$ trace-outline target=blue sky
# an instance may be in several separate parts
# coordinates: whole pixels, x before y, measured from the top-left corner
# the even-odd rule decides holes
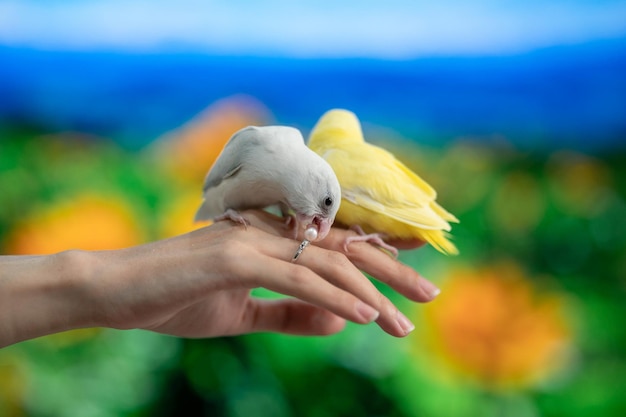
[[[151,51],[180,49],[200,52],[241,55],[271,55],[305,57],[341,57],[350,56],[400,59],[434,55],[509,54],[554,45],[573,44],[594,40],[626,36],[626,0],[561,0],[553,1],[525,0],[444,0],[440,1],[398,0],[293,1],[285,0],[254,1],[250,0],[185,0],[175,1],[153,0],[0,0],[0,45],[33,47],[41,49]]]

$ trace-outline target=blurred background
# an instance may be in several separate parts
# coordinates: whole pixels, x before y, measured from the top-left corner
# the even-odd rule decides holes
[[[0,416],[400,416],[626,416],[626,7],[624,0],[472,1],[247,1],[0,0],[0,251],[5,254],[52,253],[70,248],[109,249],[134,245],[192,230],[203,177],[226,140],[239,128],[252,124],[283,124],[299,128],[306,136],[324,111],[339,107],[354,111],[361,120],[367,140],[389,148],[438,190],[440,203],[461,219],[452,232],[461,255],[448,258],[429,247],[402,253],[400,258],[443,288],[436,302],[415,306],[382,285],[378,285],[418,326],[407,339],[393,339],[375,326],[349,325],[343,333],[331,337],[307,338],[265,334],[207,340],[182,340],[142,331],[78,330],[29,341],[0,350]]]

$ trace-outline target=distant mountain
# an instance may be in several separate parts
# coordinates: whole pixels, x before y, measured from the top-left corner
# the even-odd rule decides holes
[[[476,57],[434,57],[403,61],[363,59],[308,59],[218,56],[185,53],[145,54],[47,51],[0,47],[0,120],[33,123],[55,130],[70,129],[117,137],[124,141],[141,144],[181,125],[217,99],[241,93],[253,96],[265,104],[273,113],[277,123],[294,125],[308,131],[326,109],[343,106],[354,111],[366,122],[392,127],[404,135],[430,141],[445,141],[460,136],[503,135],[524,146],[568,146],[588,149],[606,146],[626,138],[626,38],[577,45],[554,47],[517,55]]]

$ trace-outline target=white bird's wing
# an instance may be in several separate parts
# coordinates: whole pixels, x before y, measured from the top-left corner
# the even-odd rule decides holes
[[[218,157],[214,164],[208,172],[204,182],[203,189],[205,193],[210,189],[219,185],[224,180],[233,176],[239,171],[250,152],[254,152],[255,141],[252,135],[245,134],[249,127],[241,130],[231,137]]]
[[[242,168],[251,153],[255,152],[255,148],[258,143],[250,133],[251,128],[249,127],[239,131],[231,137],[207,174],[203,187],[203,201],[195,216],[195,221],[208,220],[222,213],[224,209],[223,204],[225,195],[232,186],[224,183],[225,180],[235,178]]]

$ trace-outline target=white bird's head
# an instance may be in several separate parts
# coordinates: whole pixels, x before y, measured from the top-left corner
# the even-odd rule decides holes
[[[339,182],[333,170],[329,164],[311,150],[305,147],[307,155],[307,167],[303,166],[298,170],[300,174],[296,176],[289,182],[293,189],[288,192],[287,203],[290,207],[295,212],[297,227],[307,229],[314,227],[317,232],[307,240],[322,240],[328,234],[333,223],[341,202],[341,190]]]

